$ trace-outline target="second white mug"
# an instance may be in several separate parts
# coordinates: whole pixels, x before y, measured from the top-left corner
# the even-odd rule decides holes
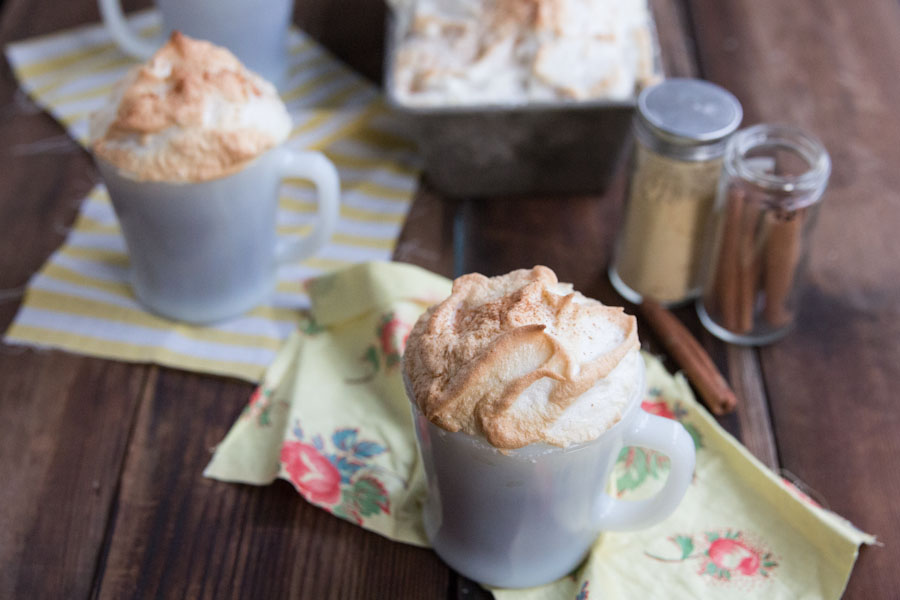
[[[288,54],[287,39],[293,11],[293,0],[155,0],[163,21],[163,35],[152,39],[142,37],[130,28],[121,8],[121,0],[97,0],[105,24],[116,43],[127,53],[141,60],[148,60],[175,29],[191,37],[206,40],[228,48],[249,68],[261,75],[279,88],[283,87],[287,74]]]

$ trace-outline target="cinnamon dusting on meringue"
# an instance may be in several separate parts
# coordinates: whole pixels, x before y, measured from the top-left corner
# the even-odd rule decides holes
[[[179,182],[196,182],[222,177],[240,169],[249,161],[285,140],[291,131],[291,120],[274,86],[244,67],[230,51],[205,41],[195,40],[176,31],[165,45],[146,63],[132,70],[116,88],[108,105],[91,116],[91,136],[93,152],[134,179]]]
[[[404,368],[418,406],[430,421],[447,430],[482,435],[496,448],[515,449],[538,441],[562,446],[591,440],[618,421],[637,383],[635,362],[640,360],[635,318],[625,314],[621,308],[609,307],[573,291],[571,284],[560,284],[552,270],[541,266],[492,278],[473,273],[454,280],[451,296],[422,315],[410,335],[404,359]]]

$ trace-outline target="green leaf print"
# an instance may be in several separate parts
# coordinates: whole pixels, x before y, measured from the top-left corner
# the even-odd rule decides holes
[[[629,447],[622,450],[617,462],[624,466],[624,470],[616,479],[617,490],[620,496],[624,491],[634,490],[645,482],[648,478],[659,479],[661,473],[668,470],[669,464],[667,457],[651,450],[638,447]]]
[[[700,449],[704,447],[701,433],[699,431],[693,424],[689,423],[682,422],[682,424],[685,429],[691,437],[694,443],[695,449]]]
[[[299,325],[299,329],[304,333],[308,335],[314,335],[323,332],[326,328],[318,324],[314,319],[310,317],[305,320]]]
[[[370,516],[381,512],[390,513],[389,508],[387,494],[385,489],[381,483],[374,479],[369,477],[362,477],[354,483],[352,491],[355,505],[359,513],[363,516]]]
[[[624,449],[625,457],[619,459],[625,463],[626,470],[616,479],[617,490],[620,492],[627,490],[632,490],[638,487],[647,479],[648,473],[648,463],[646,455],[642,448],[633,447]]]
[[[693,541],[691,537],[687,536],[679,535],[674,538],[675,543],[678,545],[681,550],[682,554],[681,559],[685,559],[689,557],[693,551],[694,547]]]
[[[362,358],[363,362],[371,364],[375,373],[379,372],[380,364],[379,357],[377,349],[373,346],[369,346],[365,352]]]

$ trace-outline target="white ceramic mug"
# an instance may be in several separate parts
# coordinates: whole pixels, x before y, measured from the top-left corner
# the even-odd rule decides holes
[[[142,38],[130,28],[121,8],[121,0],[97,0],[106,27],[118,45],[126,52],[143,61],[147,60],[164,42],[172,31],[177,30],[191,37],[206,40],[229,49],[249,68],[281,88],[286,77],[287,63],[287,37],[293,11],[293,0],[156,0],[156,4],[161,13],[163,22],[163,36],[152,39]]]
[[[267,300],[274,291],[277,264],[303,259],[313,254],[331,237],[338,219],[340,190],[338,174],[332,163],[320,153],[295,151],[281,146],[268,151],[234,174],[208,181],[184,183],[138,181],[122,175],[116,167],[97,157],[96,161],[106,184],[129,251],[131,284],[139,301],[152,312],[169,318],[195,323],[208,323],[238,315]],[[318,219],[313,231],[301,239],[280,243],[275,236],[279,188],[284,177],[295,177],[311,180],[317,189]]]
[[[437,554],[457,572],[486,585],[511,588],[529,587],[551,582],[571,572],[583,560],[600,532],[644,528],[663,519],[676,509],[692,480],[696,454],[692,439],[680,423],[644,412],[639,405],[644,393],[642,365],[641,380],[621,420],[594,441],[564,448],[538,443],[503,454],[484,440],[461,432],[451,433],[431,423],[417,408],[407,380],[407,391],[411,399],[418,443],[423,456],[428,488],[423,518],[426,534]],[[604,492],[609,476],[623,446],[639,446],[654,449],[670,457],[671,469],[664,487],[652,498],[638,501],[615,500]]]

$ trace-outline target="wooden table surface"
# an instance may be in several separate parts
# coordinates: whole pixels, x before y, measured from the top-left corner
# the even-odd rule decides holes
[[[900,221],[900,34],[900,3],[891,0],[654,0],[668,74],[702,76],[732,90],[745,106],[745,123],[791,122],[818,134],[832,154],[834,169],[812,250],[811,279],[797,329],[781,343],[757,350],[729,347],[702,331],[691,309],[678,312],[723,368],[741,396],[740,411],[720,421],[766,463],[800,477],[828,506],[884,541],[884,547],[863,548],[846,593],[849,598],[900,598],[900,435],[900,345],[900,236],[894,232]],[[308,505],[284,481],[262,488],[221,483],[200,477],[203,466],[246,402],[252,386],[236,380],[0,344],[0,598],[240,597],[347,598],[478,598],[487,593],[447,569],[431,551],[388,541]],[[602,196],[445,202],[422,185],[395,253],[397,259],[417,263],[447,275],[466,270],[493,274],[541,263],[603,302],[619,303],[604,273],[621,211],[623,176]],[[0,330],[12,321],[21,297],[17,291],[62,241],[81,200],[99,178],[87,154],[65,136],[62,128],[20,93],[8,66],[3,66],[0,95]],[[378,81],[382,54],[384,5],[376,0],[296,0],[295,21],[362,73]],[[93,0],[3,0],[0,39],[2,44],[100,19]],[[127,10],[148,2],[125,2]]]

